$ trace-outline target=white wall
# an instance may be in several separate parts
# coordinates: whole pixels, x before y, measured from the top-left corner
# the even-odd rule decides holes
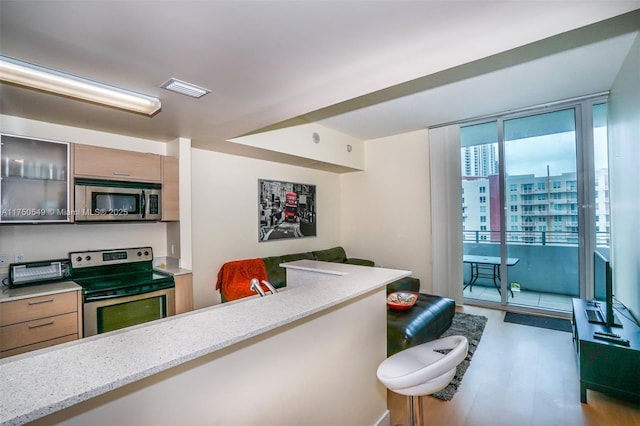
[[[348,135],[315,123],[308,123],[232,139],[228,142],[231,142],[256,147],[309,159],[311,163],[319,161],[361,170],[364,168],[364,146],[362,141]],[[318,138],[314,141],[314,134]]]
[[[615,296],[632,311],[635,317],[640,319],[640,221],[640,171],[638,167],[640,156],[640,35],[638,35],[612,87],[608,108],[610,192],[612,251],[612,259]]]
[[[192,149],[192,217],[193,253],[194,307],[199,308],[219,303],[220,295],[215,289],[217,273],[221,266],[227,261],[295,253],[329,248],[340,244],[341,210],[340,206],[341,194],[340,175],[332,173],[197,149]],[[317,219],[317,237],[310,237],[262,242],[258,242],[258,178],[316,185]],[[347,250],[347,254],[357,258],[360,253]]]
[[[127,223],[125,224],[82,224],[0,225],[0,253],[9,255],[10,261],[13,262],[13,255],[18,253],[25,254],[26,261],[62,258],[67,257],[69,251],[93,249],[151,246],[156,257],[166,257],[166,223]],[[0,115],[0,132],[68,142],[102,146],[165,155],[166,144],[154,141],[37,121],[4,115]]]
[[[0,225],[0,253],[10,255],[10,263],[13,263],[13,255],[18,253],[25,254],[25,261],[67,258],[70,251],[76,251],[147,246],[152,246],[155,257],[166,256],[166,226],[162,223],[127,223],[125,224],[84,224],[76,225],[72,224],[40,225]]]
[[[412,276],[420,279],[422,291],[428,292],[432,291],[431,274],[431,227],[430,208],[428,132],[424,130],[369,141],[365,141],[365,171],[341,175],[342,187],[341,225],[343,246],[350,256],[372,259],[380,266],[414,271]]]
[[[169,257],[178,258],[180,268],[192,269],[192,238],[191,209],[192,205],[191,198],[191,157],[192,153],[191,146],[191,139],[179,138],[167,144],[167,151],[166,155],[177,157],[179,161],[179,202],[180,222],[167,223],[167,253]]]

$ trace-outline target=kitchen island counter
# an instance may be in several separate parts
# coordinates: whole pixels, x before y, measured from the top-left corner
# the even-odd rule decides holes
[[[141,325],[60,345],[47,349],[13,357],[0,361],[0,376],[2,383],[0,394],[0,424],[20,424],[38,419],[138,381],[219,351],[234,352],[232,346],[240,344],[241,348],[257,337],[263,341],[287,325],[332,311],[342,305],[374,293],[379,295],[380,312],[383,317],[385,308],[383,286],[411,273],[407,271],[349,265],[340,270],[340,275],[333,275],[331,279],[305,283],[262,298],[257,296],[207,308]]]

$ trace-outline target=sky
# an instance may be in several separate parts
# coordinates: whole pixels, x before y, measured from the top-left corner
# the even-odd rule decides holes
[[[557,176],[563,173],[576,171],[575,132],[566,132],[514,140],[505,142],[505,161],[506,173],[511,176],[533,174],[537,177],[546,176],[548,164],[550,176]],[[594,135],[595,151],[594,149],[595,169],[607,168],[606,128],[595,128]]]
[[[576,171],[575,132],[564,133],[521,139],[505,141],[505,161],[506,173],[511,176],[533,174],[537,177],[546,176],[549,165],[549,176],[557,176],[563,173]]]
[[[512,176],[533,174],[537,177],[547,176],[547,165],[549,169],[549,175],[556,176],[566,173],[576,172],[576,155],[575,112],[572,108],[548,113],[536,114],[529,116],[504,121],[503,131],[505,139],[505,157],[504,162],[507,174]],[[607,144],[606,105],[602,104],[594,107],[594,153],[595,170],[607,168]],[[461,139],[461,146],[469,146],[495,143],[496,149],[498,136],[497,121],[461,127],[460,131]]]

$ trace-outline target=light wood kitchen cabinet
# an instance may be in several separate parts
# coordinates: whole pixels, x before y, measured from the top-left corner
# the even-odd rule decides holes
[[[2,303],[0,307],[0,357],[2,358],[82,338],[82,297],[80,291],[68,291],[62,293],[43,295],[25,298]]]
[[[166,156],[162,156],[162,221],[179,221],[179,161],[176,157]]]
[[[161,156],[156,154],[135,152],[80,144],[74,144],[74,170],[75,176],[116,180],[151,182],[162,182],[162,175]]]
[[[193,292],[192,273],[186,274],[174,275],[175,285],[175,311],[176,315],[181,313],[188,312],[193,310]]]

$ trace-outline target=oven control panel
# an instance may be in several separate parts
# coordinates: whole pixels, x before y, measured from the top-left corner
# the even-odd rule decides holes
[[[69,252],[69,258],[71,262],[72,268],[77,269],[87,267],[91,267],[132,263],[153,260],[153,252],[151,247],[141,247],[137,248],[116,249],[108,250],[100,250],[76,252]]]

